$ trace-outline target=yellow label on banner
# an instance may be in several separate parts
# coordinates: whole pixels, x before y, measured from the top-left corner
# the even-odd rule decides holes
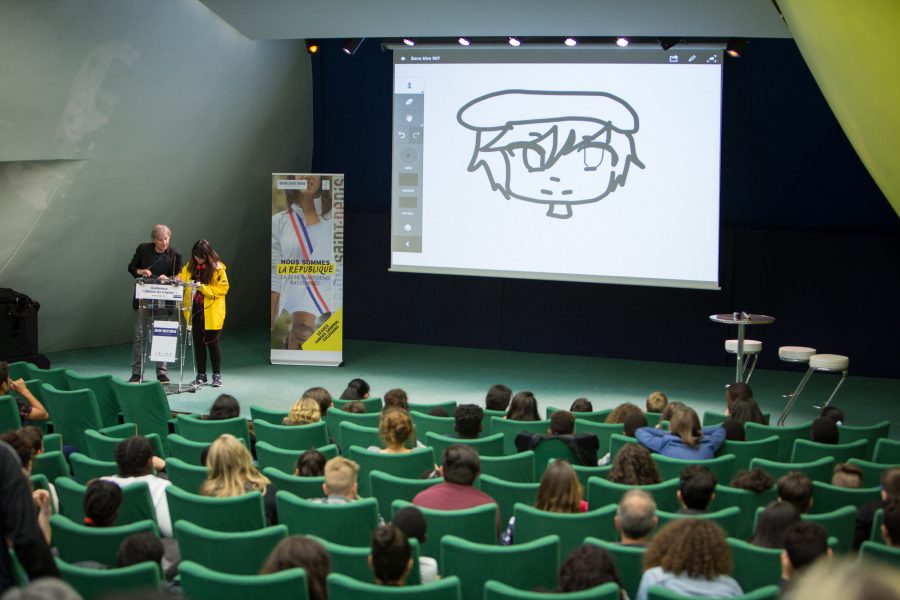
[[[340,308],[305,341],[302,345],[302,350],[308,350],[331,351],[338,352],[342,351],[342,337],[341,333],[342,325],[342,308]]]
[[[277,265],[277,273],[280,275],[293,275],[297,274],[310,275],[323,274],[332,275],[336,272],[334,263],[290,263],[282,262]]]

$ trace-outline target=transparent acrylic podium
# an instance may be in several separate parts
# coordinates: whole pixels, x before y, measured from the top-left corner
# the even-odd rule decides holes
[[[140,375],[143,382],[145,373],[155,373],[157,363],[167,363],[168,367],[177,369],[176,373],[169,371],[168,375],[170,382],[162,385],[167,395],[185,392],[194,392],[200,387],[193,383],[196,378],[196,366],[192,349],[191,320],[192,302],[184,303],[184,287],[193,288],[194,284],[175,279],[140,278],[135,281],[135,295],[137,299],[140,323],[140,343],[141,356]]]

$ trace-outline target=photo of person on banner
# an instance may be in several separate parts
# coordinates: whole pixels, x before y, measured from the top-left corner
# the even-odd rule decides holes
[[[272,348],[281,349],[300,350],[304,342],[331,316],[334,269],[333,227],[332,216],[332,183],[330,177],[315,175],[291,175],[277,181],[277,189],[273,190],[271,300],[271,318]],[[284,202],[280,202],[283,192]]]

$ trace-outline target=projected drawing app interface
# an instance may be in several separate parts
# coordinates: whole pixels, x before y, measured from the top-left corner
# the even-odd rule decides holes
[[[552,49],[397,49],[394,54],[392,269],[399,270],[717,288],[721,87],[721,49],[700,47],[666,51],[658,49],[587,49],[576,52]]]

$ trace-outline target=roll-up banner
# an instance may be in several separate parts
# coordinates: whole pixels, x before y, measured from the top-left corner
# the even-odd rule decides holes
[[[270,359],[273,364],[336,366],[342,364],[343,304],[344,175],[340,174],[278,173],[272,175],[271,301],[271,342]]]

